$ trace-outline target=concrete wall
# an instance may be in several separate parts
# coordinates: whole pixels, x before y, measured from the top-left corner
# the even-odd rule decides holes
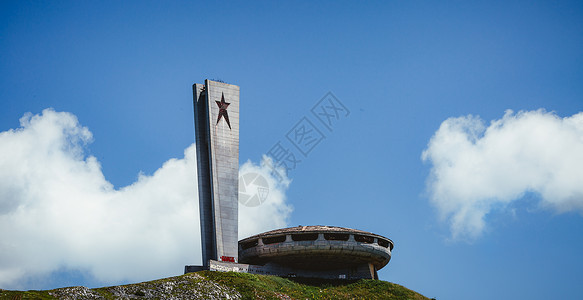
[[[199,201],[199,205],[201,232],[202,261],[204,266],[208,266],[209,259],[216,259],[216,246],[214,236],[215,235],[212,196],[210,166],[210,156],[209,152],[210,134],[209,128],[208,101],[206,95],[206,87],[202,84],[193,84],[193,93],[195,124],[195,140],[197,155],[197,169]]]
[[[196,83],[193,87],[194,97],[197,157],[199,196],[203,259],[203,265],[207,266],[210,260],[238,260],[238,204],[239,130],[239,87],[234,85],[206,80],[204,86]],[[226,112],[220,112],[221,102],[227,103]]]
[[[212,260],[210,262],[209,270],[214,271],[228,272],[229,271],[246,273],[287,277],[317,278],[326,279],[378,279],[373,267],[367,264],[360,264],[356,266],[348,268],[344,267],[340,267],[336,269],[322,270],[310,270],[293,268],[271,263],[264,265],[255,265],[236,263],[220,262]],[[193,269],[192,271],[198,271]]]
[[[291,233],[279,236],[285,237],[285,241],[268,244],[263,238],[245,239],[246,242],[257,241],[257,245],[244,249],[241,242],[239,253],[241,262],[261,265],[270,262],[302,269],[332,269],[338,266],[349,267],[372,264],[376,270],[380,270],[390,261],[391,255],[391,251],[390,247],[384,247],[378,244],[378,238],[374,237],[370,237],[372,242],[368,243],[356,241],[353,234],[348,234],[348,240],[344,241],[338,240],[326,240],[323,233],[317,233],[317,240],[294,241]]]

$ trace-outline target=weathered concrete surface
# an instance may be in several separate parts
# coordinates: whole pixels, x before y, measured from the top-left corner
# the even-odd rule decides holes
[[[375,279],[375,274],[371,272],[370,264],[362,264],[351,266],[353,267],[339,266],[334,269],[316,270],[302,269],[285,266],[274,263],[268,263],[264,265],[255,265],[238,263],[220,262],[211,260],[209,266],[211,271],[248,273],[252,274],[269,275],[284,277],[293,277],[329,279]]]
[[[208,266],[209,259],[238,261],[238,205],[239,131],[239,86],[207,80],[204,85],[198,84],[193,85],[195,120],[198,178],[199,202],[202,241],[203,265]]]
[[[273,272],[287,272],[301,276],[326,278],[342,276],[349,278],[376,278],[376,272],[385,266],[390,260],[393,243],[390,239],[364,231],[332,226],[301,226],[274,230],[244,239],[239,242],[239,254],[240,262],[255,265],[283,268],[284,271],[277,270]]]

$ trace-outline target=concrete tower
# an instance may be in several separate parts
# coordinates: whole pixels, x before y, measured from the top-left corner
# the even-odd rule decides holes
[[[239,131],[239,86],[207,80],[204,85],[200,84],[193,84],[197,160],[199,203],[201,230],[203,266],[208,267],[210,260],[238,262],[238,205]]]

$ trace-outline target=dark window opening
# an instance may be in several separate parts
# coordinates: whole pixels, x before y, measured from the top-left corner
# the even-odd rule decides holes
[[[251,241],[250,241],[242,243],[241,244],[242,249],[245,250],[254,247],[258,245],[258,240],[253,240]]]
[[[295,241],[312,241],[317,240],[318,236],[318,234],[316,233],[310,233],[306,234],[293,234],[292,236],[292,240]]]
[[[388,248],[389,246],[389,242],[386,240],[378,239],[378,244],[383,247]]]
[[[286,236],[284,235],[280,236],[276,236],[263,238],[264,245],[265,244],[271,244],[284,242],[286,240]]]
[[[349,237],[349,234],[339,233],[326,233],[325,232],[324,237],[326,240],[333,240],[348,241]]]
[[[355,235],[354,237],[355,241],[363,243],[369,243],[369,244],[374,242],[374,238],[372,237],[361,235]]]

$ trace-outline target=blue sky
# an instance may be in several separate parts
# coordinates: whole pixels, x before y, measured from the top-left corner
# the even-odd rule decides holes
[[[583,103],[583,4],[573,1],[396,2],[300,1],[214,3],[210,2],[40,2],[5,1],[0,4],[0,174],[0,276],[4,288],[40,289],[74,285],[94,286],[151,279],[180,274],[182,266],[201,260],[195,239],[197,219],[192,150],[194,139],[191,84],[213,78],[241,86],[240,162],[259,169],[261,158],[304,117],[313,119],[326,137],[288,175],[291,183],[273,188],[274,199],[241,215],[247,232],[289,225],[334,225],[366,230],[391,238],[395,243],[392,260],[379,274],[381,279],[398,283],[436,299],[577,298],[583,271],[583,216],[583,160],[579,153],[583,139],[581,107]],[[351,111],[328,130],[317,122],[310,110],[330,91]],[[132,250],[132,265],[123,265]]]

